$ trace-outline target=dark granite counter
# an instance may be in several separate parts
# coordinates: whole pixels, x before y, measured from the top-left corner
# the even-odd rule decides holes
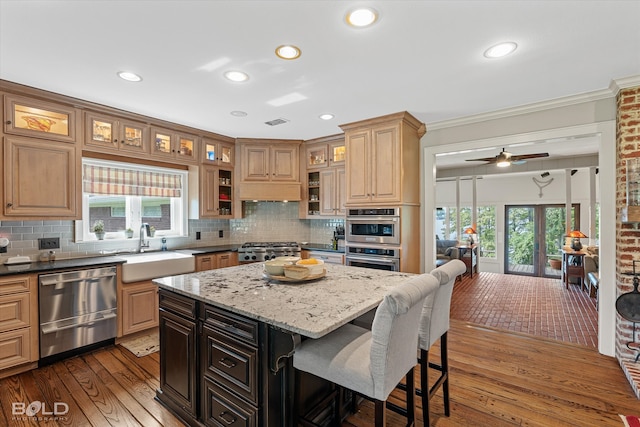
[[[0,264],[0,276],[5,276],[9,275],[33,273],[45,273],[60,270],[89,267],[97,267],[106,265],[121,264],[127,261],[116,256],[97,256],[95,257],[75,258],[69,259],[57,260],[53,262],[35,262],[23,264],[8,265]]]

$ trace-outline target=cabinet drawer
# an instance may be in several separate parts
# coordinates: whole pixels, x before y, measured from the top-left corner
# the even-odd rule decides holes
[[[203,305],[204,323],[231,336],[242,340],[253,345],[257,346],[258,342],[258,324],[257,322],[211,306]]]
[[[30,356],[31,352],[30,345],[30,338],[31,328],[24,328],[18,330],[2,333],[0,333],[0,370],[11,367],[30,362]]]
[[[226,386],[231,391],[253,403],[258,405],[257,374],[257,364],[258,350],[240,341],[223,334],[205,325],[203,329],[204,340],[203,344],[202,363],[203,374]]]
[[[29,326],[30,310],[30,293],[23,293],[19,294],[0,295],[0,332],[2,332],[17,329]]]
[[[16,276],[14,277],[0,279],[0,295],[11,294],[21,292],[26,292],[30,290],[30,278],[27,276]]]
[[[185,317],[191,320],[196,320],[196,309],[197,305],[196,301],[189,298],[179,296],[174,293],[160,289],[159,296],[159,306],[160,308]]]
[[[202,417],[206,426],[225,427],[254,427],[258,425],[258,409],[238,399],[216,384],[207,378],[204,378],[203,385],[203,400]]]

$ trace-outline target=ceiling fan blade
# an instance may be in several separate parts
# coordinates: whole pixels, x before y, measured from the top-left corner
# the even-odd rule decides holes
[[[484,158],[474,159],[466,159],[466,161],[482,161],[490,163],[494,163],[496,161],[497,157],[495,156],[493,157]]]
[[[536,153],[534,154],[516,155],[512,155],[511,157],[512,161],[527,160],[525,159],[542,158],[547,157],[550,155],[547,153]]]

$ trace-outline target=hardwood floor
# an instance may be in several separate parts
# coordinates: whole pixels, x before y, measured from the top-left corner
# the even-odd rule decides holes
[[[451,417],[444,418],[441,391],[432,401],[432,426],[481,426],[623,426],[617,414],[640,415],[640,406],[615,359],[600,355],[595,350],[582,346],[453,320],[449,336],[450,351]],[[0,426],[181,426],[180,422],[153,398],[159,383],[159,364],[158,353],[139,358],[120,346],[112,346],[22,374],[0,380]],[[30,403],[35,401],[45,402],[46,411],[52,411],[54,401],[69,404],[69,412],[55,421],[52,415],[36,422],[26,416],[12,416],[12,403]],[[373,406],[367,401],[342,426],[373,426]],[[393,427],[406,425],[402,417],[389,412],[388,425]],[[437,360],[438,348],[431,350],[432,358]],[[420,407],[418,412],[419,426],[423,421]]]

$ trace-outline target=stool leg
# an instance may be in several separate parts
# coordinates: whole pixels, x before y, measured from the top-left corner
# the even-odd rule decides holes
[[[406,394],[407,422],[407,426],[415,425],[415,391],[414,372],[414,368],[410,368],[412,369],[407,373],[405,382],[406,384]]]
[[[375,401],[375,427],[386,427],[386,401],[376,400]]]
[[[420,381],[421,395],[424,426],[430,426],[429,395],[428,370],[428,351],[420,348]]]
[[[444,376],[443,391],[444,406],[445,412],[445,416],[450,416],[449,388],[449,379],[448,354],[447,335],[447,331],[440,337],[441,353],[441,357],[442,375]]]

